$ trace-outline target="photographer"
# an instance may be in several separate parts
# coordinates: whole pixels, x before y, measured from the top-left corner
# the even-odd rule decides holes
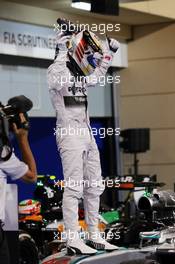
[[[17,158],[13,152],[9,155],[7,160],[1,158],[0,161],[0,200],[1,204],[0,209],[0,264],[10,264],[8,248],[4,232],[2,228],[3,226],[3,222],[5,218],[5,209],[6,191],[7,177],[9,177],[13,180],[16,180],[20,178],[26,182],[32,183],[36,181],[37,177],[37,174],[35,161],[29,145],[28,138],[28,129],[24,126],[28,123],[23,113],[18,113],[18,117],[22,127],[19,127],[14,123],[11,124],[11,128],[17,139],[18,143],[21,152],[22,158],[22,162]],[[0,136],[3,137],[3,134]],[[1,155],[2,157],[2,150]],[[1,124],[2,127],[2,121]]]

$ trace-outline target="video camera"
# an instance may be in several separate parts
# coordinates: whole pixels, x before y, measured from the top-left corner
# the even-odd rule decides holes
[[[12,153],[12,149],[9,138],[9,132],[12,131],[13,133],[13,129],[12,124],[15,123],[18,129],[21,128],[28,130],[29,128],[29,121],[27,112],[33,107],[33,105],[32,101],[23,95],[22,95],[11,98],[7,101],[9,102],[5,106],[0,103],[0,160],[5,161],[6,161],[10,158]],[[26,121],[22,122],[19,113],[23,113],[25,117]]]

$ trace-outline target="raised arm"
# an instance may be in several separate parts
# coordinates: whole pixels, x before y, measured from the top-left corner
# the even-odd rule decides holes
[[[28,130],[21,128],[19,130],[15,124],[13,124],[13,129],[16,136],[21,153],[22,157],[22,161],[26,164],[27,164],[29,169],[28,170],[22,177],[22,179],[28,182],[36,182],[37,178],[37,172],[35,160],[30,147],[28,139]],[[20,116],[21,120],[22,123],[26,122],[24,115],[21,112]]]

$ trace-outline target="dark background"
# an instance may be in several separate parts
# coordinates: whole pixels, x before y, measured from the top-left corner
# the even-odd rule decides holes
[[[56,142],[56,138],[54,135],[54,131],[56,119],[53,117],[43,117],[45,118],[37,117],[30,118],[30,123],[29,142],[37,164],[38,175],[55,175],[57,179],[63,179],[61,160],[57,149]],[[114,175],[115,173],[115,158],[114,151],[115,145],[113,136],[108,136],[104,138],[100,138],[100,135],[95,136],[98,147],[100,152],[100,156],[102,169],[102,174],[104,177]],[[36,184],[29,184],[23,183],[20,179],[15,182],[18,184],[19,192],[19,201],[26,199],[29,199],[33,197],[33,192],[35,189]],[[113,127],[112,122],[112,118],[91,118],[91,126],[98,129],[102,127]],[[19,149],[15,138],[13,138],[12,141],[16,155],[21,158]]]

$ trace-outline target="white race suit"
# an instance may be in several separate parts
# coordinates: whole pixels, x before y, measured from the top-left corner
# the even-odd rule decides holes
[[[91,90],[98,82],[100,75],[104,77],[110,65],[112,58],[111,52],[103,57],[100,66],[96,68],[92,74],[83,80],[75,80],[66,62],[68,60],[66,51],[62,51],[48,69],[48,84],[52,103],[56,111],[57,122],[56,133],[57,144],[61,157],[63,169],[64,179],[66,181],[63,198],[63,216],[66,230],[73,232],[78,231],[78,200],[83,197],[84,201],[85,217],[86,222],[90,230],[96,229],[98,225],[99,197],[105,188],[102,183],[101,168],[98,149],[94,138],[90,130],[90,126],[87,105],[87,91],[91,86]],[[61,128],[63,133],[65,135],[61,135]],[[85,184],[82,184],[83,180]]]

